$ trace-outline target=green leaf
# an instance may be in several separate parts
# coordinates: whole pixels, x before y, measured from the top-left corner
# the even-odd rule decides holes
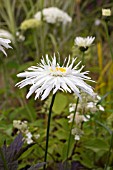
[[[92,139],[91,139],[86,142],[84,142],[84,147],[91,150],[95,152],[104,151],[108,151],[109,149],[109,145],[105,142],[106,141],[99,138],[94,139],[96,138]]]
[[[56,96],[55,101],[53,107],[53,112],[58,113],[56,114],[61,114],[62,111],[63,113],[63,111],[66,106],[68,102],[67,96],[63,95],[65,94],[58,93]]]

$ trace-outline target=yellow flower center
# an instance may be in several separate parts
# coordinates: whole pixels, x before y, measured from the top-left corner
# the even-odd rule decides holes
[[[66,68],[61,67],[57,67],[53,70],[54,69],[50,68],[50,71],[53,72],[59,71],[63,73],[67,72],[66,71]]]
[[[66,72],[66,68],[59,67],[61,68],[57,67],[56,66],[56,70],[62,72]]]

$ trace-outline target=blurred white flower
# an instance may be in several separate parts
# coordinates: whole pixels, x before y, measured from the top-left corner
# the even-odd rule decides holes
[[[66,24],[72,22],[72,18],[65,12],[61,10],[56,7],[48,7],[50,8],[45,8],[41,11],[37,12],[34,17],[38,20],[40,21],[42,17],[43,14],[43,20],[47,22],[48,23],[54,24],[57,23],[61,23]]]
[[[25,132],[28,128],[28,122],[26,121],[17,120],[13,120],[13,127],[16,128],[22,132]]]
[[[85,115],[87,116],[81,115],[78,113],[80,112],[76,112],[74,121],[77,126],[81,125],[82,122],[86,122],[89,121],[90,115]],[[68,121],[68,123],[70,123],[74,120],[73,119],[74,114],[72,113],[68,116],[66,117],[71,120]]]
[[[33,143],[32,136],[31,132],[29,132],[24,135],[26,136],[25,139],[26,143],[29,144]]]
[[[87,114],[89,112],[94,113],[98,111],[104,111],[104,107],[100,104],[97,103],[101,100],[101,98],[98,94],[94,93],[96,94],[92,97],[89,95],[83,92],[81,92],[82,100],[83,101],[79,101],[79,103],[77,107],[77,112],[79,112],[79,114]],[[69,112],[71,113],[75,111],[76,104],[74,103],[70,103],[69,108]],[[75,98],[77,99],[76,95]]]
[[[36,134],[34,135],[35,139],[38,139],[40,136],[40,134]]]
[[[92,44],[94,40],[96,38],[91,36],[90,38],[89,36],[85,38],[81,37],[76,37],[75,40],[75,45],[79,46],[77,47],[82,47],[86,48],[92,45]]]
[[[20,41],[20,42],[25,40],[25,36],[20,33],[22,32],[17,31],[16,34],[18,41]]]
[[[80,128],[77,127],[73,128],[71,133],[73,133],[71,134],[75,136],[74,139],[76,140],[80,140],[80,138],[84,133]]]
[[[53,89],[53,94],[55,94],[58,90],[65,91],[70,93],[74,92],[81,100],[80,90],[79,89],[91,95],[92,97],[94,94],[94,93],[91,86],[85,83],[84,80],[87,80],[92,81],[90,77],[86,76],[88,73],[88,71],[82,72],[80,71],[83,69],[83,65],[80,69],[77,70],[77,68],[80,63],[80,62],[75,66],[73,66],[76,59],[72,59],[71,63],[70,60],[70,56],[67,60],[66,58],[63,65],[61,67],[59,63],[57,63],[55,53],[54,56],[51,60],[48,57],[48,55],[46,55],[46,60],[43,59],[45,58],[42,58],[41,63],[36,66],[33,66],[27,69],[29,70],[17,75],[19,77],[25,77],[25,79],[15,85],[21,88],[25,87],[23,86],[31,85],[30,89],[26,97],[28,98],[35,92],[36,94],[35,99],[39,98],[42,95],[41,100],[43,100],[48,97],[48,96]],[[67,63],[66,64],[66,59],[67,61]]]
[[[13,120],[13,127],[17,129],[19,133],[20,131],[24,136],[24,141],[28,144],[34,143],[33,142],[33,138],[32,140],[33,136],[37,139],[40,137],[40,134],[33,134],[29,131],[28,122],[26,121],[17,120]]]
[[[1,51],[7,56],[6,52],[5,52],[4,48],[8,49],[9,48],[13,48],[8,44],[12,42],[8,39],[0,38],[0,51]]]
[[[101,24],[101,20],[97,19],[96,19],[94,23],[97,27],[98,26]]]
[[[102,15],[105,16],[111,16],[111,10],[109,9],[102,9]]]
[[[75,139],[74,137],[75,140],[80,140],[80,136],[79,135],[75,135]]]

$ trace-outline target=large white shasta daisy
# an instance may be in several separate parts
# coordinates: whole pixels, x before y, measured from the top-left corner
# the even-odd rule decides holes
[[[12,42],[8,39],[0,38],[0,51],[1,51],[7,56],[6,52],[5,52],[4,48],[8,48],[7,49],[9,48],[13,48],[8,44]]]
[[[53,94],[55,94],[58,90],[65,91],[70,93],[74,92],[79,98],[81,98],[80,91],[81,90],[93,96],[95,94],[94,93],[91,86],[84,82],[84,80],[88,80],[92,81],[90,77],[87,76],[88,72],[89,71],[81,72],[84,66],[77,70],[78,65],[79,67],[80,62],[75,66],[74,67],[74,63],[76,59],[72,59],[72,61],[70,61],[70,55],[68,59],[65,59],[64,63],[61,67],[58,62],[57,64],[55,53],[54,55],[51,59],[51,61],[48,57],[48,55],[46,55],[46,59],[42,58],[41,61],[41,63],[36,66],[32,66],[26,71],[17,75],[19,77],[25,77],[25,79],[15,85],[17,86],[21,88],[22,88],[27,85],[31,85],[30,89],[26,97],[28,98],[35,92],[36,94],[35,99],[39,98],[41,95],[41,100],[44,100],[50,93],[53,89]]]

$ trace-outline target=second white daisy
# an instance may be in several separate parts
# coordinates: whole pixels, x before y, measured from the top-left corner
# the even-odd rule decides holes
[[[56,61],[56,57],[54,54],[54,57],[50,60],[48,57],[48,55],[46,55],[46,59],[42,58],[41,63],[36,66],[32,66],[26,71],[17,75],[19,77],[25,77],[25,79],[15,85],[17,86],[21,88],[22,88],[27,85],[31,85],[30,89],[26,97],[28,98],[35,92],[36,94],[35,99],[39,98],[41,95],[41,99],[44,100],[50,93],[53,89],[53,94],[55,94],[58,90],[65,91],[70,93],[74,92],[79,98],[81,98],[80,91],[80,89],[85,92],[93,96],[94,94],[92,87],[86,83],[85,82],[84,80],[88,80],[92,81],[90,77],[87,76],[88,72],[89,71],[82,72],[83,66],[79,69],[77,71],[77,68],[80,63],[80,62],[75,66],[74,67],[74,63],[76,59],[72,59],[71,63],[70,60],[70,56],[67,60],[67,64],[65,59],[63,66],[59,66],[61,65]]]
[[[87,51],[88,47],[90,47],[92,44],[95,38],[96,37],[89,37],[89,36],[85,38],[81,37],[76,37],[74,41],[75,41],[75,45],[76,45],[85,51],[86,49]]]

